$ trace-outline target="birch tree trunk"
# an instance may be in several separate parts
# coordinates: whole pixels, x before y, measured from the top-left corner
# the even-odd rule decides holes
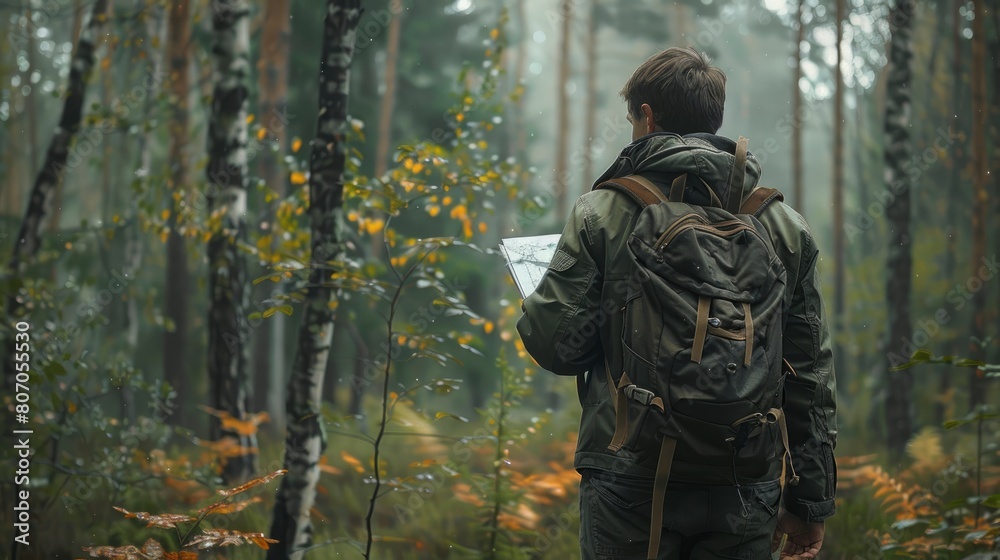
[[[885,176],[887,187],[895,196],[886,210],[891,229],[888,256],[888,278],[886,295],[889,306],[889,329],[886,347],[888,367],[899,365],[909,358],[906,341],[912,337],[910,306],[912,268],[910,180],[904,167],[911,158],[912,146],[910,136],[912,68],[913,49],[912,33],[915,10],[914,0],[897,0],[889,15],[891,39],[888,68],[885,126],[886,145],[885,154]],[[912,388],[912,375],[909,371],[891,372],[887,376],[887,394],[885,407],[888,449],[897,457],[901,456],[913,429]]]
[[[247,208],[247,120],[249,61],[249,13],[245,0],[213,0],[211,5],[213,34],[214,83],[208,131],[208,156],[209,203],[213,231],[208,243],[210,305],[208,321],[208,373],[213,408],[240,420],[247,419],[251,392],[247,366],[247,343],[249,332],[247,313],[249,295],[246,258],[239,248],[246,240],[245,216]],[[254,476],[256,469],[256,436],[222,428],[217,418],[212,418],[212,439],[227,439],[239,446],[238,453],[223,462],[223,478],[226,484],[239,484]]]
[[[279,200],[287,195],[287,177],[280,164],[287,152],[287,100],[290,41],[290,0],[267,0],[262,30],[259,81],[260,101],[259,110],[262,123],[267,133],[266,140],[274,142],[277,147],[276,153],[266,149],[258,152],[259,172],[265,184],[277,193]],[[284,343],[287,322],[284,314],[279,313],[264,321],[258,331],[259,343],[254,346],[254,370],[256,408],[266,410],[272,420],[268,425],[273,433],[280,434],[284,429],[283,409],[285,356]],[[274,220],[273,206],[267,209],[268,220]]]
[[[974,10],[971,67],[972,107],[971,154],[973,192],[972,219],[971,270],[967,284],[973,292],[971,303],[973,314],[970,334],[982,340],[991,330],[986,323],[988,297],[984,279],[980,274],[980,267],[986,264],[987,236],[986,221],[990,205],[988,192],[989,174],[989,163],[987,159],[986,130],[990,120],[986,83],[986,40],[985,21],[988,14],[984,0],[973,0]],[[972,409],[984,402],[989,387],[985,377],[981,377],[977,370],[973,369],[969,375],[970,405]],[[975,345],[975,354],[986,351]],[[972,287],[977,280],[979,288],[973,291]],[[972,357],[988,358],[984,355]]]
[[[9,264],[9,272],[16,276],[23,274],[25,267],[38,251],[41,245],[41,226],[52,194],[66,173],[70,144],[80,128],[84,111],[84,101],[88,79],[94,66],[96,37],[107,18],[108,0],[96,0],[82,32],[71,66],[62,114],[46,153],[44,161],[33,185],[24,217],[16,237]],[[22,302],[17,299],[17,291],[11,290],[6,303],[6,315],[9,321],[15,321],[22,313]],[[12,384],[14,368],[12,365],[6,369],[5,384]],[[5,344],[4,348],[12,348],[13,344]]]
[[[170,108],[168,125],[169,141],[168,149],[170,212],[167,222],[169,230],[166,246],[166,275],[164,287],[164,313],[173,325],[165,330],[162,343],[164,378],[176,392],[177,409],[165,418],[193,428],[189,412],[191,400],[188,389],[187,371],[188,297],[191,284],[185,238],[180,232],[180,216],[188,202],[189,182],[189,159],[188,146],[190,134],[189,118],[190,96],[190,49],[191,39],[190,0],[177,0],[168,6],[168,29],[166,47],[166,63],[168,71]]]
[[[284,468],[288,470],[278,490],[270,533],[271,537],[280,540],[268,550],[268,560],[300,560],[313,537],[310,516],[319,476],[318,462],[326,446],[326,437],[321,422],[321,394],[333,331],[335,291],[327,284],[330,275],[328,262],[338,258],[342,251],[344,171],[346,156],[347,111],[351,62],[354,52],[356,29],[361,16],[360,0],[328,0],[319,73],[319,109],[316,136],[312,143],[309,180],[312,266],[305,304],[305,315],[299,331],[299,341],[288,387],[286,445]]]

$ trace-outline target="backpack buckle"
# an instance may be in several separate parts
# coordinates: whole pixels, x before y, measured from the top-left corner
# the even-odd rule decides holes
[[[629,398],[637,401],[644,405],[649,405],[651,401],[655,398],[655,394],[651,391],[643,389],[633,384],[625,387],[624,390],[625,396]]]

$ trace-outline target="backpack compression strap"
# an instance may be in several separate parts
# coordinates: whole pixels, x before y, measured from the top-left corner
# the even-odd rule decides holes
[[[746,198],[743,202],[739,210],[739,214],[751,214],[755,217],[759,218],[768,205],[776,200],[783,201],[784,197],[782,193],[776,189],[765,187],[757,187]]]
[[[734,165],[731,172],[728,188],[729,194],[726,210],[733,214],[739,213],[743,197],[748,147],[748,139],[741,135],[737,141]]]
[[[638,175],[630,175],[625,177],[617,178],[606,181],[598,185],[595,189],[613,189],[624,193],[627,195],[642,208],[662,202],[666,202],[668,200],[657,187],[648,180]]]

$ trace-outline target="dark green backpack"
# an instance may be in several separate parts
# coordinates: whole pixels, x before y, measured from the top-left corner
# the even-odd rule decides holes
[[[689,482],[739,485],[740,478],[762,478],[782,452],[782,483],[788,456],[787,434],[781,409],[783,381],[782,332],[787,312],[785,296],[786,273],[758,216],[769,203],[781,197],[777,190],[757,188],[743,200],[747,140],[740,136],[729,186],[729,199],[724,206],[706,185],[716,206],[701,206],[682,202],[687,181],[702,179],[684,174],[674,180],[668,197],[640,175],[614,179],[597,186],[622,191],[643,207],[628,241],[632,268],[625,301],[622,340],[623,370],[619,379],[608,378],[616,390],[617,427],[609,449],[620,454],[631,454],[639,463],[655,471],[649,557],[656,558],[666,484],[670,477]]]

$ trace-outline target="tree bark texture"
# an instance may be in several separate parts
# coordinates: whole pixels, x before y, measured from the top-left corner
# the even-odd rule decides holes
[[[166,277],[164,287],[164,315],[172,323],[163,333],[163,376],[176,393],[177,409],[167,414],[167,419],[193,428],[190,404],[192,400],[188,386],[188,296],[191,290],[191,283],[185,238],[180,231],[180,217],[188,201],[190,179],[189,174],[190,109],[191,0],[178,0],[169,4],[165,63],[167,68],[169,85],[168,159],[169,171],[168,185],[170,214],[167,221],[169,231],[166,243]]]
[[[557,83],[558,125],[556,130],[557,140],[555,163],[555,182],[557,190],[556,203],[556,214],[558,223],[565,223],[568,210],[568,181],[567,156],[569,136],[569,103],[566,87],[570,77],[570,43],[571,21],[575,5],[569,0],[561,0],[560,14],[562,18],[558,79]]]
[[[890,225],[890,242],[888,254],[888,278],[886,295],[889,306],[889,329],[886,347],[888,367],[897,366],[909,358],[906,341],[912,338],[910,303],[912,276],[912,248],[910,228],[911,214],[910,180],[905,170],[913,150],[910,135],[912,68],[913,51],[912,38],[915,10],[914,0],[897,0],[889,15],[891,39],[889,58],[885,124],[885,176],[887,188],[895,195],[886,212]],[[901,457],[913,429],[912,372],[888,372],[885,409],[888,447],[891,453]]]
[[[211,5],[213,34],[214,83],[208,131],[208,167],[211,236],[208,245],[210,304],[208,322],[208,372],[213,408],[242,421],[248,417],[251,391],[247,362],[249,290],[246,259],[239,247],[246,239],[245,215],[247,208],[247,120],[249,64],[249,13],[245,0],[213,0]],[[212,437],[217,440],[228,439],[240,448],[223,462],[223,478],[227,484],[239,484],[254,476],[256,469],[256,435],[221,428],[219,420],[212,418]]]
[[[313,506],[319,474],[318,462],[326,446],[326,437],[321,422],[321,395],[334,325],[333,303],[336,294],[329,285],[332,265],[326,264],[338,258],[342,251],[344,172],[346,156],[347,111],[351,62],[353,58],[357,26],[361,15],[360,0],[328,0],[319,73],[319,112],[316,136],[311,145],[309,178],[312,266],[305,304],[305,315],[299,331],[299,341],[288,387],[286,445],[284,464],[289,473],[283,478],[277,494],[270,537],[280,540],[268,552],[268,560],[300,559],[312,540],[310,510]]]
[[[974,291],[971,303],[973,314],[970,335],[982,340],[992,329],[987,326],[988,302],[985,278],[980,276],[980,269],[985,263],[987,248],[987,230],[986,223],[990,204],[988,191],[989,179],[989,163],[987,159],[986,129],[990,121],[986,82],[986,2],[982,0],[973,0],[974,10],[971,67],[972,107],[971,155],[973,195],[972,210],[972,239],[970,261],[970,276],[967,285],[976,286],[974,278],[978,281],[979,289]],[[974,368],[969,375],[970,409],[984,403],[989,386],[986,379]],[[981,354],[987,350],[974,344],[975,358],[989,358]]]
[[[843,23],[847,16],[845,8],[846,0],[836,0],[836,38],[837,60],[834,74],[835,82],[834,110],[833,183],[832,187],[833,201],[834,273],[834,330],[835,363],[845,364],[843,349],[845,344],[837,343],[847,324],[845,299],[845,279],[846,273],[844,211],[844,167],[845,163],[843,138],[844,134],[844,81],[841,67],[843,59]]]
[[[89,18],[80,36],[75,55],[72,60],[63,109],[61,116],[47,150],[43,164],[34,181],[25,213],[16,237],[9,264],[9,272],[17,277],[24,274],[27,264],[37,253],[41,245],[41,228],[51,196],[65,175],[70,169],[67,165],[70,154],[70,146],[82,123],[87,82],[95,63],[96,39],[107,18],[108,0],[95,0]],[[23,302],[17,298],[17,290],[11,290],[6,303],[6,315],[9,321],[15,321],[21,316]],[[12,383],[14,369],[12,365],[6,368],[5,383]],[[73,165],[77,165],[82,158],[75,158]],[[12,348],[13,344],[5,344],[5,348]],[[5,360],[4,365],[11,365]]]
[[[263,23],[259,66],[260,116],[266,131],[265,140],[275,144],[278,151],[262,150],[258,152],[258,170],[263,181],[281,199],[287,195],[287,176],[280,165],[287,151],[287,101],[290,42],[290,0],[267,0]],[[276,434],[283,433],[284,376],[286,355],[284,345],[286,327],[288,323],[284,314],[278,313],[263,322],[257,334],[259,342],[254,347],[255,408],[267,410],[271,419],[270,428]],[[274,222],[273,206],[266,209],[268,220]]]
[[[792,170],[793,174],[792,181],[795,207],[801,213],[805,212],[803,180],[802,127],[804,123],[800,118],[802,106],[802,93],[800,83],[803,76],[802,65],[802,46],[805,36],[805,26],[803,21],[804,5],[804,0],[798,0],[797,15],[797,32],[794,50],[795,66],[793,75],[792,110],[793,118],[792,143]]]

